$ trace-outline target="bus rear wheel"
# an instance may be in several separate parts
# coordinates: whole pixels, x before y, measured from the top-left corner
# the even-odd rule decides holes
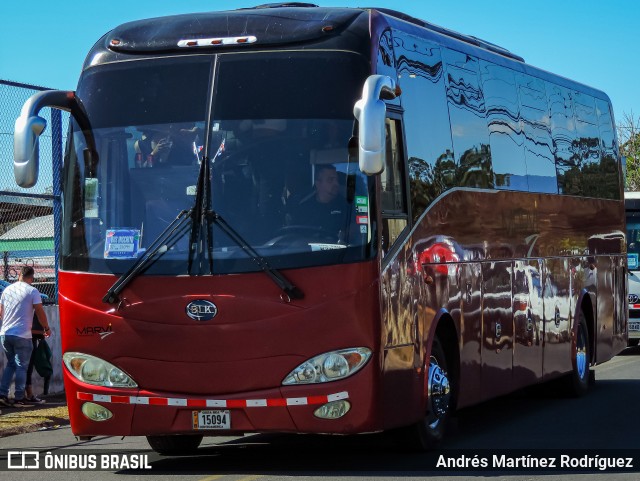
[[[588,332],[586,320],[584,314],[580,310],[578,318],[578,323],[575,336],[572,342],[573,364],[572,372],[565,378],[565,387],[568,395],[574,397],[579,397],[585,395],[589,389],[590,371],[589,367],[591,359],[590,353]]]
[[[191,454],[196,451],[203,438],[203,435],[167,435],[165,436],[147,436],[147,440],[151,448],[157,453],[165,455],[172,455]]]
[[[419,422],[408,428],[405,432],[408,438],[409,447],[414,450],[427,451],[436,448],[442,440],[451,415],[452,405],[452,388],[447,369],[447,363],[444,350],[441,342],[437,336],[433,342],[427,377],[427,407],[425,415]]]

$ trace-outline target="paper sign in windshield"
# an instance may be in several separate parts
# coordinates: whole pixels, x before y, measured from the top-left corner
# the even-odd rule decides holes
[[[318,243],[308,243],[311,248],[312,252],[331,250],[338,249],[343,249],[347,247],[346,245],[340,244]]]
[[[137,257],[140,249],[140,230],[136,229],[110,229],[106,231],[104,258],[115,259],[131,259]]]

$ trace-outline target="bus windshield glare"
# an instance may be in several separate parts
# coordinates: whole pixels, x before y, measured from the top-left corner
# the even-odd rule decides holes
[[[279,269],[362,261],[372,256],[375,233],[371,210],[374,183],[359,171],[357,159],[349,156],[348,144],[354,132],[353,105],[360,94],[367,71],[366,63],[355,54],[340,52],[273,52],[258,54],[200,56],[118,63],[87,69],[80,81],[77,96],[87,114],[93,139],[72,119],[65,165],[65,209],[63,269],[118,274],[125,272],[181,212],[194,207],[200,163],[205,159],[210,163],[210,210],[215,211],[274,268]],[[213,273],[219,274],[260,270],[243,248],[215,224],[201,227],[209,230],[213,247],[204,254],[213,259]],[[190,228],[146,270],[145,274],[172,275],[188,274]]]

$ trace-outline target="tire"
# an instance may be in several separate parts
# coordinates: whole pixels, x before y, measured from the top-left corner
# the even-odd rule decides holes
[[[147,436],[147,440],[151,448],[157,453],[165,455],[176,455],[191,454],[195,452],[203,439],[203,435],[167,435],[165,436]]]
[[[588,391],[590,383],[590,368],[591,356],[588,332],[586,320],[584,315],[580,310],[578,318],[578,324],[576,330],[576,334],[572,342],[572,362],[573,368],[571,374],[565,378],[565,387],[568,395],[572,397],[580,397],[585,395]]]
[[[631,347],[638,346],[640,339],[634,338],[636,339],[629,339],[628,342],[628,346]]]
[[[437,336],[433,341],[427,379],[427,409],[424,417],[417,423],[403,430],[401,443],[411,450],[418,451],[428,451],[437,448],[444,437],[445,432],[451,416],[453,405],[452,396],[453,390],[447,372],[447,364],[444,350],[440,340]]]

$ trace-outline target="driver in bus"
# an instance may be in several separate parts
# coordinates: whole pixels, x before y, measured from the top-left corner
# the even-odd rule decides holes
[[[289,225],[317,226],[330,237],[335,237],[335,242],[343,241],[346,233],[345,231],[347,223],[348,207],[339,179],[339,175],[334,164],[319,164],[315,166],[314,190],[300,200],[293,200],[289,216]]]

